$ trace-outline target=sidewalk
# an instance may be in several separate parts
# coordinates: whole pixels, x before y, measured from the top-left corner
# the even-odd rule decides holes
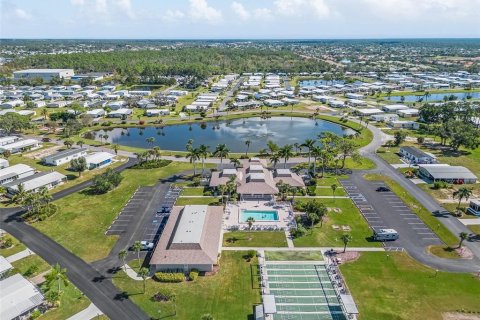
[[[127,264],[126,263],[123,267],[122,265],[122,270],[125,271],[126,269],[126,274],[132,279],[138,281],[143,281],[143,278],[138,276],[138,273]],[[147,279],[151,278],[152,277],[147,277]]]
[[[328,250],[333,249],[337,251],[343,251],[343,247],[296,247],[292,248],[286,247],[222,247],[222,250],[229,251],[246,251],[250,250],[279,251],[320,251],[324,252]],[[385,248],[381,247],[347,247],[345,251],[356,252],[385,252]]]
[[[92,303],[87,307],[87,308],[81,311],[66,320],[89,320],[93,318],[103,314],[103,312],[99,309]]]
[[[8,257],[6,259],[9,263],[13,263],[14,262],[22,259],[31,255],[36,254],[28,248],[24,250]]]

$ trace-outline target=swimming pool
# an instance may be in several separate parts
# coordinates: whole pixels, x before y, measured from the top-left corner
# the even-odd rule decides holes
[[[239,218],[240,222],[246,222],[248,218],[252,217],[255,221],[278,221],[279,219],[278,212],[273,210],[272,211],[260,210],[241,210]]]

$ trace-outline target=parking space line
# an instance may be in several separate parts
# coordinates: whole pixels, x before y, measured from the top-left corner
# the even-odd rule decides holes
[[[423,224],[423,222],[410,222],[407,224]]]

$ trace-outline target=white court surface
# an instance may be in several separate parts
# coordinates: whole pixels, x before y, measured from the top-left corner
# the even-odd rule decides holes
[[[294,216],[291,206],[287,203],[283,203],[271,201],[240,201],[235,204],[230,203],[226,206],[224,216],[224,229],[229,230],[236,229],[245,230],[249,229],[248,223],[242,220],[242,210],[261,212],[269,212],[276,211],[278,216],[278,220],[263,220],[261,215],[253,222],[252,230],[285,230],[291,226]]]

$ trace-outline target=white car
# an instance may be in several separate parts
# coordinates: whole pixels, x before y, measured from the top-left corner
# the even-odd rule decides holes
[[[144,241],[139,242],[141,243],[141,248],[142,250],[146,250],[148,251],[153,249],[154,245],[154,243],[152,242]]]

